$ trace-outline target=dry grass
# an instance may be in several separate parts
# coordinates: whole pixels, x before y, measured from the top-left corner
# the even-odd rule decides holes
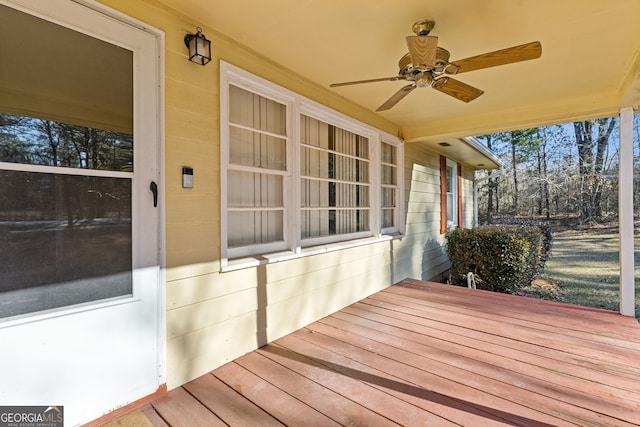
[[[543,274],[521,293],[541,298],[562,301],[568,303],[617,311],[619,310],[619,238],[616,224],[609,224],[580,229],[566,229],[554,232],[552,252]],[[640,276],[636,274],[636,317],[640,318]],[[636,234],[636,248],[640,248],[640,239]],[[636,266],[640,260],[640,257],[636,256]]]

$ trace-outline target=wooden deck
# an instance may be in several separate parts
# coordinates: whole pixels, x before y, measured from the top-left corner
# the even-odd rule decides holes
[[[513,425],[530,426],[631,426],[640,424],[640,326],[636,320],[600,310],[413,280],[406,280],[221,367],[175,390],[141,411],[154,426],[385,426],[389,425],[420,426],[460,425],[471,426]]]

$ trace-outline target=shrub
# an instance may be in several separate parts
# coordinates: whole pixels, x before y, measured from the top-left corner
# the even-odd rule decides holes
[[[513,227],[517,230],[519,228],[523,229],[530,228],[537,228],[542,240],[539,249],[539,261],[541,264],[538,271],[542,270],[551,252],[552,242],[552,235],[550,223],[528,219],[512,218],[514,219],[502,219],[497,221],[497,224],[508,227],[509,226]],[[525,233],[535,233],[537,232],[533,229],[529,231],[525,231]],[[534,239],[538,239],[535,236]]]
[[[542,228],[538,225],[494,225],[479,227],[475,229],[455,229],[446,234],[446,251],[451,263],[452,277],[455,284],[466,284],[466,277],[468,272],[474,272],[477,288],[506,293],[514,293],[520,288],[529,284],[542,269],[548,256],[551,243],[551,234],[549,230]]]

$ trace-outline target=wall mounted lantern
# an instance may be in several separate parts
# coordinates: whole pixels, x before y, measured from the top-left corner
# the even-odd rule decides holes
[[[193,62],[204,66],[211,61],[211,43],[202,33],[202,29],[198,27],[196,30],[196,34],[187,33],[184,38],[184,41],[189,50],[189,60]]]

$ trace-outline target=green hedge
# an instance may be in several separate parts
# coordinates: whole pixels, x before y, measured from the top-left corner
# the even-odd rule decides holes
[[[475,229],[454,229],[446,234],[446,249],[451,265],[452,279],[455,284],[466,285],[467,272],[474,272],[477,288],[506,293],[514,293],[520,288],[529,284],[543,268],[551,247],[551,233],[548,227],[539,224],[535,225],[517,224],[505,224],[479,227]]]

